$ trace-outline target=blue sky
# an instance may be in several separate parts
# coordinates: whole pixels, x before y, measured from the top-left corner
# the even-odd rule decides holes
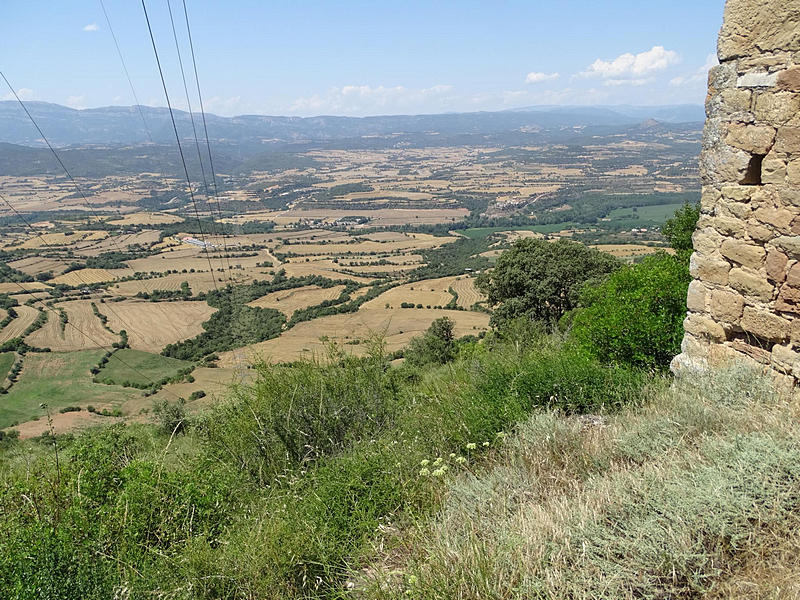
[[[206,109],[217,114],[348,115],[401,114],[503,109],[543,104],[644,104],[703,103],[707,68],[714,63],[715,41],[722,17],[723,0],[657,0],[397,1],[350,2],[243,0],[187,0]],[[53,102],[80,108],[134,103],[98,0],[4,2],[0,24],[0,67],[23,98]],[[104,0],[140,101],[151,106],[166,105],[139,0]],[[171,95],[175,106],[186,107],[165,0],[146,0]],[[172,0],[186,66],[188,50],[181,1]],[[0,98],[8,99],[7,90],[0,90]]]

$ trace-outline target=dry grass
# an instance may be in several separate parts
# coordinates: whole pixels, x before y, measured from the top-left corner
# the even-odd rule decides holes
[[[124,215],[121,219],[117,219],[109,221],[110,224],[117,225],[146,225],[169,224],[180,222],[183,220],[178,216],[166,213],[137,212]]]
[[[455,322],[455,331],[457,336],[476,334],[488,327],[489,316],[483,313],[426,309],[407,309],[389,310],[381,308],[366,308],[366,303],[358,312],[324,317],[300,323],[277,338],[244,348],[242,352],[249,362],[259,357],[271,362],[285,362],[313,356],[325,356],[326,344],[320,338],[325,337],[342,345],[343,350],[359,355],[366,351],[366,344],[347,344],[356,340],[365,341],[377,334],[383,335],[389,352],[403,348],[414,337],[421,335],[437,317],[448,316]],[[238,359],[234,352],[220,353],[220,364],[224,366],[234,366]]]
[[[2,343],[21,336],[27,327],[34,322],[39,312],[37,309],[29,306],[21,305],[14,308],[18,315],[17,318],[13,319],[9,324],[0,331],[0,343]],[[54,317],[52,314],[50,318]]]
[[[32,292],[49,290],[50,286],[47,284],[39,282],[24,282],[20,283],[4,282],[0,284],[0,293],[11,294],[17,294],[24,290],[30,291]]]
[[[114,313],[104,309],[104,305],[99,305],[100,311],[108,317],[108,324],[115,332],[125,328],[128,334],[130,346],[135,349],[156,353],[160,352],[166,345],[196,336],[204,331],[200,325],[216,311],[203,301],[152,302],[131,300],[125,301],[112,303]]]
[[[90,300],[80,300],[57,304],[55,308],[61,308],[67,313],[68,323],[62,332],[58,315],[50,313],[46,324],[40,329],[32,333],[26,338],[26,342],[36,347],[48,347],[57,352],[96,349],[98,344],[108,346],[119,340],[119,336],[113,334],[104,328],[98,318],[93,314]],[[101,313],[110,314],[102,303],[97,306]]]
[[[800,562],[800,529],[798,404],[776,395],[772,382],[748,367],[734,367],[716,374],[682,381],[674,388],[658,387],[643,392],[646,405],[617,414],[578,418],[542,411],[519,425],[515,434],[481,464],[468,465],[448,483],[442,507],[434,519],[407,532],[400,544],[394,574],[379,568],[372,573],[373,585],[362,598],[476,599],[571,598],[623,599],[696,598],[800,598],[796,575]]]
[[[471,307],[474,303],[482,298],[474,287],[474,281],[470,278],[459,276],[448,277],[421,281],[400,285],[389,290],[364,304],[363,309],[384,309],[387,302],[391,308],[398,309],[403,302],[410,302],[426,306],[445,306],[453,299],[453,295],[448,291],[451,286],[459,295],[458,305],[467,308]],[[461,292],[458,288],[464,291],[464,299],[461,298]]]
[[[113,281],[118,278],[132,274],[128,269],[118,269],[112,270],[87,268],[89,269],[80,269],[55,277],[50,281],[54,284],[64,284],[76,287],[89,284]]]
[[[337,299],[346,286],[339,285],[328,288],[323,288],[314,285],[275,292],[268,294],[248,303],[251,307],[272,308],[283,312],[288,318],[297,310],[320,304],[324,301]]]

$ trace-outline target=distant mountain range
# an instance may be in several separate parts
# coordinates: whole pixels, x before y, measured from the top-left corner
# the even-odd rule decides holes
[[[508,132],[553,131],[578,128],[607,128],[631,126],[650,120],[668,124],[699,123],[704,120],[703,107],[698,105],[674,105],[670,106],[539,106],[496,112],[488,112],[358,117],[319,116],[306,118],[247,115],[228,117],[206,114],[210,138],[215,142],[238,147],[246,155],[275,145],[301,144],[377,136],[414,135],[471,136],[482,135],[491,136]],[[26,102],[27,106],[52,144],[60,146],[113,145],[135,145],[152,141],[157,144],[169,144],[175,139],[167,108],[142,107],[146,130],[137,107],[108,107],[78,110],[55,104],[40,102]],[[15,101],[0,101],[0,142],[40,147],[44,143],[23,111]],[[192,134],[189,113],[175,110],[175,115],[181,138],[189,138]]]

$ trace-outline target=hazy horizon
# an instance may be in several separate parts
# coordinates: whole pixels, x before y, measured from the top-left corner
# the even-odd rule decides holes
[[[554,6],[518,1],[491,4],[468,2],[372,4],[354,1],[336,5],[320,2],[284,5],[241,0],[233,6],[202,0],[187,3],[206,111],[217,115],[362,116],[488,112],[542,105],[586,106],[702,104],[708,68],[716,62],[713,43],[722,13],[722,0],[706,3],[688,1],[645,5],[629,0],[600,4],[582,0],[569,0]],[[81,0],[63,5],[35,0],[7,7],[3,40],[6,59],[2,69],[22,99],[43,101],[81,109],[135,104],[99,1]],[[141,106],[166,107],[141,4],[107,0],[105,6]],[[147,5],[173,107],[187,109],[166,3],[150,1]],[[172,9],[192,100],[196,107],[191,59],[182,6],[175,2]],[[2,89],[0,99],[13,99],[9,89]]]

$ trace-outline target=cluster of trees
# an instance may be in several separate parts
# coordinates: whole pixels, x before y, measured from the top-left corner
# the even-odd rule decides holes
[[[480,276],[476,282],[495,308],[491,321],[496,327],[520,317],[543,322],[550,328],[558,327],[569,332],[572,339],[597,358],[606,362],[652,368],[666,368],[671,358],[680,352],[689,281],[688,262],[692,236],[699,213],[699,207],[686,204],[664,226],[662,231],[675,253],[659,252],[645,258],[637,264],[627,265],[605,254],[580,244],[564,240],[553,243],[529,239],[520,240],[499,258],[495,269]]]

